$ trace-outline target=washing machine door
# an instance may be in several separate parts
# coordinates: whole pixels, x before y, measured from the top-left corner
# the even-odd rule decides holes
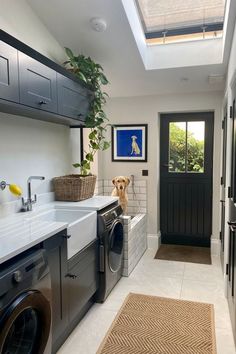
[[[123,241],[124,237],[123,226],[120,220],[115,220],[111,227],[111,229],[109,235],[108,259],[109,267],[112,272],[116,272],[120,270],[122,264],[123,250]]]
[[[44,297],[42,293],[36,290],[32,290],[21,294],[9,305],[1,315],[0,320],[0,354],[43,354],[47,344],[50,332],[51,324],[51,309],[48,300]]]

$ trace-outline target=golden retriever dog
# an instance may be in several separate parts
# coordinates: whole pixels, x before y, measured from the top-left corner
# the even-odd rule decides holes
[[[112,182],[115,187],[113,190],[111,195],[114,196],[118,196],[119,198],[119,203],[121,206],[123,210],[123,213],[126,214],[127,210],[128,201],[128,197],[126,189],[130,182],[130,180],[128,177],[124,176],[117,176],[112,179]]]

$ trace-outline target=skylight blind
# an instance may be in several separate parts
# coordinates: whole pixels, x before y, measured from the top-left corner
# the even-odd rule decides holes
[[[165,32],[172,31],[176,29],[185,29],[194,27],[198,27],[200,28],[219,24],[223,25],[224,16],[225,0],[136,0],[143,24],[144,30],[146,34],[156,32]]]

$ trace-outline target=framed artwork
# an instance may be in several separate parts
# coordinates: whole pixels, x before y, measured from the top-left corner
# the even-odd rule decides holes
[[[112,161],[143,162],[147,162],[147,124],[139,124],[137,125],[114,125],[112,128]]]

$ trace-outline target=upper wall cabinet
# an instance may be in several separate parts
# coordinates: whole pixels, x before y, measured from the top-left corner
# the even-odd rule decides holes
[[[61,124],[71,126],[79,126],[84,125],[85,118],[88,113],[90,104],[93,94],[86,86],[84,82],[78,79],[75,75],[64,68],[7,33],[0,29],[0,112],[4,112],[8,113]]]
[[[57,74],[57,78],[58,100],[58,113],[62,115],[70,117],[78,120],[78,119],[82,120],[85,119],[87,113],[89,108],[90,97],[87,90],[76,82],[71,80],[68,78],[60,74]]]
[[[20,103],[39,109],[51,112],[57,113],[57,91],[56,76],[56,72],[50,68],[32,58],[31,58],[23,53],[19,52],[19,69],[20,91]]]
[[[18,76],[17,50],[9,45],[5,43],[0,41],[0,97],[3,99],[12,101],[19,102]]]

